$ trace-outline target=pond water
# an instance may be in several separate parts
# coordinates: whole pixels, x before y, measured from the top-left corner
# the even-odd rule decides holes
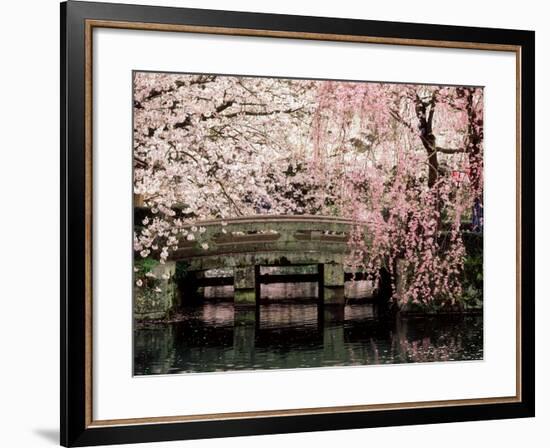
[[[477,360],[483,359],[483,332],[482,315],[418,317],[378,319],[372,305],[365,303],[349,304],[339,310],[318,307],[316,303],[295,301],[289,302],[264,302],[254,310],[235,310],[231,302],[210,301],[185,309],[177,323],[137,324],[134,334],[134,375],[143,375],[265,369],[284,369],[314,367],[408,363],[421,362]]]

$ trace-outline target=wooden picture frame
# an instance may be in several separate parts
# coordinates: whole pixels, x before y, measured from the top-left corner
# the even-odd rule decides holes
[[[534,325],[534,145],[535,55],[534,32],[512,30],[266,14],[69,1],[61,4],[61,330],[61,445],[80,446],[126,443],[359,428],[535,416]],[[516,55],[517,82],[516,87],[516,199],[516,238],[516,316],[516,395],[504,397],[308,408],[222,414],[190,415],[95,421],[93,417],[92,262],[93,255],[92,164],[93,113],[92,72],[93,56],[92,33],[99,28],[247,36],[379,44],[511,52]]]

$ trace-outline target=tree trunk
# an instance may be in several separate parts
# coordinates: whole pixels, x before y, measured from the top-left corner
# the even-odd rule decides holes
[[[434,113],[435,101],[435,92],[428,102],[423,101],[417,94],[415,104],[415,110],[419,123],[418,127],[422,143],[427,152],[428,172],[428,187],[432,188],[437,181],[439,165],[436,147],[436,139],[432,129],[432,125]]]
[[[439,167],[437,150],[436,152],[435,148],[435,138],[432,134],[429,138],[429,141],[433,141],[433,143],[425,142],[424,143],[428,156],[428,187],[431,188],[434,186],[437,181]]]

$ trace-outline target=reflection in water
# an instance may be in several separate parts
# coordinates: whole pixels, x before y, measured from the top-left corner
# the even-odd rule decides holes
[[[268,303],[251,310],[235,310],[231,302],[206,303],[187,309],[182,320],[176,323],[142,324],[135,329],[134,374],[139,375],[239,370],[361,365],[463,360],[478,360],[483,358],[483,328],[481,315],[446,317],[415,317],[388,320],[376,319],[372,306],[364,303],[347,305],[343,308],[321,308],[311,303]]]
[[[318,282],[306,282],[302,283],[283,283],[261,284],[261,299],[265,300],[276,299],[274,300],[287,299],[292,299],[314,298],[318,297]],[[357,280],[353,282],[349,281],[345,283],[345,297],[352,299],[362,298],[371,296],[373,292],[373,286],[371,282],[364,280]],[[224,299],[231,300],[234,295],[234,291],[233,286],[210,286],[201,288],[199,291],[206,299]]]

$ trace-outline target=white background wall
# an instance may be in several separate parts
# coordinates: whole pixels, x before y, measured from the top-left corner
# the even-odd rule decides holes
[[[57,0],[25,0],[0,3],[0,305],[0,446],[39,448],[57,445],[58,434],[59,368],[59,200],[59,9]],[[310,445],[320,447],[339,445],[431,447],[497,446],[501,448],[522,445],[533,447],[548,446],[550,417],[549,387],[547,379],[550,374],[547,343],[550,339],[550,327],[546,322],[550,314],[549,296],[544,280],[550,264],[546,255],[550,249],[550,233],[547,229],[550,216],[548,204],[550,154],[546,137],[550,92],[540,81],[537,86],[537,254],[537,417],[533,419],[326,432],[154,444],[159,447],[270,447]],[[509,28],[534,29],[537,33],[537,80],[550,80],[550,31],[544,2],[534,0],[489,2],[462,0],[458,2],[392,0],[373,2],[360,2],[351,0],[303,2],[288,0],[265,2],[249,0],[158,1],[147,0],[151,4],[280,13]]]

